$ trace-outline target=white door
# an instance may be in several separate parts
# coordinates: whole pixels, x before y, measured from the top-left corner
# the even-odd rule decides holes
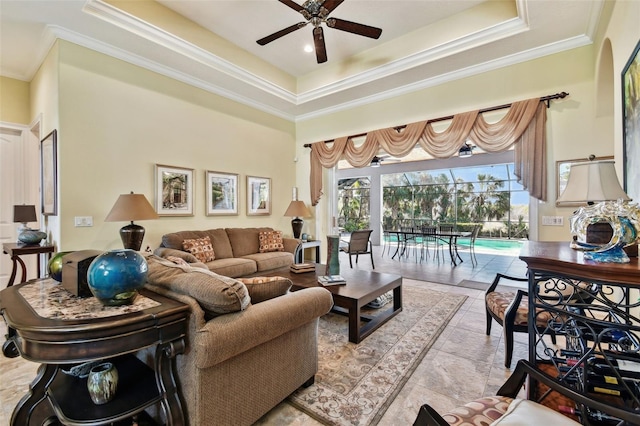
[[[32,186],[37,180],[33,175],[34,171],[31,163],[38,161],[32,157],[26,163],[24,159],[26,155],[30,157],[38,154],[32,149],[24,149],[30,135],[26,128],[4,126],[0,126],[0,243],[15,243],[17,239],[17,224],[13,222],[13,205],[18,204],[35,204]],[[12,271],[12,262],[8,255],[0,253],[0,289],[6,287]],[[36,258],[33,254],[22,258],[26,265],[28,274],[27,279],[35,278],[37,276],[36,265]],[[21,271],[18,266],[17,281],[21,278]],[[28,223],[29,227],[38,227],[38,223]],[[35,205],[38,212],[40,207]]]

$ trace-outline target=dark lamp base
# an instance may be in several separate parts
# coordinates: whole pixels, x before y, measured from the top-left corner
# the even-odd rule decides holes
[[[296,217],[291,221],[293,232],[293,236],[294,238],[299,239],[301,235],[301,232],[303,227],[303,223],[304,223],[302,219]]]
[[[145,233],[145,230],[142,226],[131,223],[131,224],[125,226],[120,229],[120,235],[123,245],[125,249],[131,249],[136,251],[140,250]]]

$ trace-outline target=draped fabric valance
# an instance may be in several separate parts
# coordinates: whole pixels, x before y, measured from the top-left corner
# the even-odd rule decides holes
[[[453,117],[449,126],[445,131],[436,132],[429,120],[408,124],[403,129],[389,128],[368,132],[362,145],[356,147],[351,137],[338,138],[330,145],[324,142],[310,143],[311,157],[310,188],[312,205],[317,205],[322,195],[322,167],[330,168],[336,165],[340,159],[345,158],[353,167],[364,167],[369,165],[373,157],[382,150],[395,157],[405,156],[418,145],[435,158],[448,158],[458,153],[460,148],[468,139],[487,152],[501,152],[507,150],[515,143],[515,173],[519,181],[532,197],[546,202],[546,139],[545,135],[546,117],[545,103],[539,98],[512,103],[508,113],[497,123],[487,123],[478,110],[458,114]]]

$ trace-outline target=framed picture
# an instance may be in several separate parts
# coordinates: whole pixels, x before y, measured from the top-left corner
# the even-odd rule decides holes
[[[227,215],[238,215],[238,174],[227,173],[211,171],[205,171],[206,187],[206,216]]]
[[[271,194],[270,190],[271,182],[270,178],[247,176],[247,215],[271,215]]]
[[[54,130],[41,141],[40,151],[41,157],[40,171],[41,177],[41,210],[43,215],[57,215],[57,130]]]
[[[640,202],[640,53],[640,41],[639,41],[622,72],[623,126],[623,141],[624,189],[628,196],[635,202]]]
[[[193,180],[193,169],[156,164],[156,210],[159,216],[193,216],[194,209],[193,192],[194,183]]]
[[[556,161],[556,199],[558,199],[563,192],[566,187],[570,171],[571,166],[573,163],[577,163],[589,161],[589,158],[580,159],[566,160]],[[586,205],[586,203],[580,203],[564,202],[560,203],[556,202],[556,206],[573,206]],[[606,156],[602,157],[597,157],[596,160],[604,160],[613,159],[613,156]]]

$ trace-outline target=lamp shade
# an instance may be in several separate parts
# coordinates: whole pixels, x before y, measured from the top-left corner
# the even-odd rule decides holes
[[[35,205],[14,205],[13,222],[18,223],[36,222],[37,220]]]
[[[132,193],[128,194],[121,194],[105,219],[106,222],[145,220],[157,219],[158,215],[146,198],[143,194],[137,194]]]
[[[576,163],[571,166],[567,183],[566,188],[557,200],[558,203],[569,202],[584,202],[591,203],[605,201],[626,200],[630,199],[621,187],[615,171],[613,160],[598,160]]]
[[[288,217],[310,217],[310,213],[303,201],[293,200],[288,207],[284,215]]]

